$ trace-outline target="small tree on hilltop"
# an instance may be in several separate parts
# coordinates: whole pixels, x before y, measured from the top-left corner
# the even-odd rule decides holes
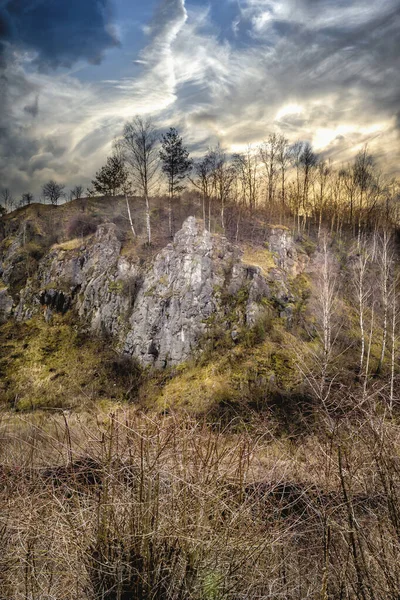
[[[28,192],[23,194],[22,195],[20,202],[21,207],[22,206],[29,205],[34,201],[34,197],[32,193]]]
[[[71,200],[75,199],[79,199],[82,198],[83,192],[83,186],[81,185],[76,185],[75,187],[71,189],[70,194]]]
[[[92,182],[93,188],[95,193],[101,195],[114,197],[120,193],[123,193],[127,185],[128,176],[128,172],[125,166],[123,158],[120,154],[114,153],[112,156],[108,157],[106,163],[96,174],[95,178]]]
[[[51,180],[45,184],[42,189],[43,197],[47,200],[49,200],[52,205],[56,206],[60,198],[64,196],[64,191],[65,185],[59,184],[54,181],[55,180]]]
[[[185,188],[182,182],[191,170],[193,162],[189,157],[189,152],[183,144],[183,139],[178,133],[176,129],[171,127],[169,131],[161,137],[161,143],[162,147],[159,153],[162,164],[162,171],[166,176],[168,181],[169,195],[169,233],[172,238],[172,202],[176,193],[182,192]]]

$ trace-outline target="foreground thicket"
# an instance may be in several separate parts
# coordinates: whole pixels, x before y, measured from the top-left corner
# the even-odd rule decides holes
[[[367,600],[397,598],[400,587],[398,564],[400,559],[399,428],[370,396],[354,404],[351,418],[334,419],[319,411],[315,433],[301,437],[296,442],[275,438],[270,422],[261,420],[251,430],[233,434],[180,415],[150,417],[130,410],[96,418],[80,415],[36,415],[23,419],[4,414],[1,425],[0,560],[0,597],[18,599],[83,598],[110,600],[134,598],[186,599],[339,598]]]

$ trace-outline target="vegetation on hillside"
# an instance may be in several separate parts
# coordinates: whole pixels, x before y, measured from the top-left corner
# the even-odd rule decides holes
[[[251,329],[226,330],[211,321],[199,353],[184,365],[156,372],[140,369],[132,360],[119,358],[108,339],[87,335],[73,311],[55,316],[50,324],[40,315],[26,322],[8,322],[0,326],[0,483],[0,598],[123,600],[134,598],[172,600],[302,599],[397,600],[400,586],[397,564],[400,560],[399,399],[399,284],[398,275],[399,187],[380,174],[366,148],[360,151],[353,164],[336,169],[316,156],[309,144],[294,144],[272,134],[262,146],[229,158],[218,146],[196,161],[188,179],[189,158],[176,131],[163,140],[179,147],[183,169],[164,169],[169,178],[169,196],[157,195],[156,170],[150,181],[141,179],[139,131],[152,136],[151,160],[158,161],[160,151],[150,123],[126,128],[126,142],[138,185],[136,197],[117,177],[110,188],[105,167],[95,177],[106,197],[85,196],[77,185],[72,200],[59,206],[28,203],[0,219],[0,249],[3,255],[15,247],[16,266],[9,289],[16,298],[48,250],[77,253],[103,221],[116,223],[124,257],[146,268],[188,215],[197,215],[212,233],[223,234],[241,247],[246,264],[261,268],[272,290],[262,317]],[[283,293],[276,256],[266,244],[274,226],[291,233],[307,270],[285,274],[290,292]],[[223,299],[234,323],[235,308],[246,300],[241,294]],[[109,160],[106,167],[130,166]]]

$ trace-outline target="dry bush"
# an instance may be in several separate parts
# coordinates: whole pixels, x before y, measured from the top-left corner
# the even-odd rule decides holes
[[[100,221],[98,217],[92,215],[87,213],[77,213],[70,217],[66,224],[66,232],[68,239],[79,237],[83,238],[94,233],[95,232]]]
[[[82,415],[37,417],[17,423],[14,418],[4,418],[0,432],[2,438],[0,510],[0,597],[10,599],[98,599],[106,600],[151,599],[208,599],[313,598],[321,600],[341,598],[363,600],[398,598],[399,580],[396,566],[400,557],[399,527],[400,517],[399,482],[400,470],[396,454],[400,439],[395,426],[370,411],[359,423],[341,422],[331,433],[286,446],[269,438],[267,429],[231,435],[184,416],[158,417],[122,411],[105,418],[88,419]]]

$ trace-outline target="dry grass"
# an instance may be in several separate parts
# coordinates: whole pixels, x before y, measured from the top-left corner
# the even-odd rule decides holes
[[[258,246],[243,245],[242,248],[244,253],[242,259],[245,264],[253,265],[259,267],[262,271],[264,275],[267,275],[272,268],[276,268],[277,265],[271,252],[266,249],[261,248]]]
[[[83,242],[82,238],[75,238],[68,241],[53,245],[52,248],[53,249],[57,250],[70,251],[80,248],[82,246]]]
[[[357,424],[344,421],[332,432],[320,430],[320,435],[293,443],[274,440],[266,422],[255,432],[232,435],[185,416],[156,417],[128,409],[107,415],[36,414],[22,418],[4,414],[1,424],[0,559],[0,596],[9,599],[84,599],[123,600],[133,598],[186,600],[284,598],[289,600],[301,598],[365,600],[398,598],[400,546],[398,532],[399,502],[397,496],[400,472],[395,456],[400,445],[398,428],[371,410]]]

